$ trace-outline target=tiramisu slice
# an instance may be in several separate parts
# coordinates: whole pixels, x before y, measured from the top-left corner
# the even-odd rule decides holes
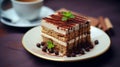
[[[90,29],[90,24],[86,17],[76,15],[71,13],[72,12],[66,11],[64,12],[58,12],[52,15],[51,15],[48,17],[43,18],[42,23],[41,21],[42,33],[43,42],[46,42],[47,43],[47,47],[49,50],[53,49],[53,50],[58,52],[62,55],[70,56],[74,55],[75,56],[77,54],[84,54],[85,51],[88,51],[93,48],[93,45],[91,44]]]

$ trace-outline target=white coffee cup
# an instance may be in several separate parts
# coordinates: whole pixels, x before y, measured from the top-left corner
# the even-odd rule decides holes
[[[25,1],[21,0],[11,0],[12,4],[13,7],[20,18],[28,20],[33,20],[39,17],[39,13],[41,8],[43,4],[43,0],[23,0]],[[25,2],[26,1],[28,2]]]

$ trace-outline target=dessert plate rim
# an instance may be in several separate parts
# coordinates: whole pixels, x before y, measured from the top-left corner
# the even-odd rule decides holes
[[[48,55],[50,54],[45,53],[40,49],[42,48],[39,48],[35,45],[38,43],[41,41],[42,41],[41,34],[40,35],[41,31],[41,26],[36,26],[38,27],[35,27],[31,29],[27,32],[25,33],[22,39],[22,43],[24,48],[29,52],[34,55],[40,58],[42,58],[48,60],[54,61],[65,62],[80,61],[89,59],[99,56],[103,54],[109,49],[111,42],[109,36],[103,31],[95,27],[91,26],[91,37],[92,43],[96,40],[100,41],[99,42],[99,44],[95,45],[93,49],[92,48],[90,52],[86,52],[86,54],[80,56],[74,57],[58,56]]]

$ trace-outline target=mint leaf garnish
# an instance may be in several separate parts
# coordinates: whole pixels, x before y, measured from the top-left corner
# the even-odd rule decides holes
[[[67,12],[62,12],[63,15],[62,20],[62,21],[66,21],[71,18],[75,18],[75,16],[69,11]]]
[[[54,43],[53,45],[52,41],[48,41],[47,44],[47,48],[50,49],[54,48]]]
[[[66,17],[62,17],[62,21],[65,21],[69,18]]]
[[[69,18],[76,18],[74,17],[76,16],[73,15],[69,16]]]

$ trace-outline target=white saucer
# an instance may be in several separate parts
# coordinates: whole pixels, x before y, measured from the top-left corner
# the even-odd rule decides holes
[[[91,27],[91,37],[92,43],[96,40],[100,41],[99,42],[99,43],[100,44],[96,45],[95,46],[91,51],[86,53],[86,54],[80,56],[74,57],[68,57],[64,56],[64,57],[49,55],[50,54],[45,53],[40,49],[42,48],[39,48],[35,45],[38,43],[42,41],[41,34],[41,27],[39,26],[34,28],[33,28],[30,30],[23,36],[22,43],[25,49],[32,54],[38,57],[49,60],[55,61],[68,62],[75,61],[79,61],[92,58],[96,57],[104,53],[109,49],[110,45],[110,39],[108,35],[106,33],[99,29],[95,27]]]
[[[3,12],[5,13],[1,13],[3,14],[1,15],[5,17],[13,20],[12,22],[7,21],[2,18],[0,20],[3,24],[10,26],[17,27],[32,27],[40,25],[40,21],[42,20],[40,20],[32,22],[30,22],[26,20],[20,19],[17,15],[14,9],[12,8],[9,9],[5,11]],[[54,9],[53,11],[51,8],[44,6],[43,6],[40,11],[40,16],[41,18],[45,17],[54,13]]]

